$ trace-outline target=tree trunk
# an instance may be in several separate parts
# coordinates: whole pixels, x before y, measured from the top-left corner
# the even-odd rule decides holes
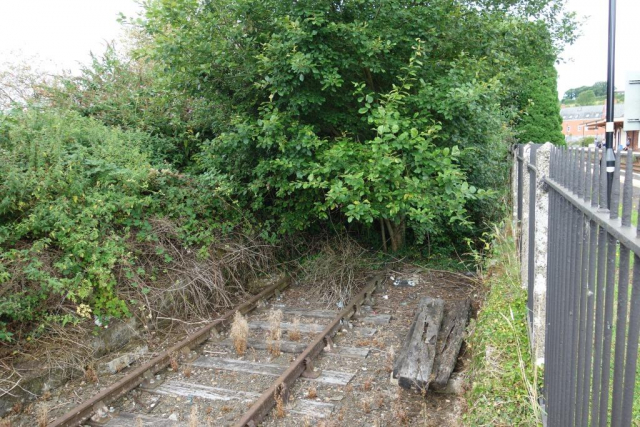
[[[387,240],[385,230],[385,226],[384,221],[385,220],[381,219],[380,220],[381,235],[382,239],[384,253],[388,251],[387,244]]]
[[[399,221],[390,221],[389,219],[385,219],[384,221],[387,227],[391,243],[391,248],[392,252],[396,252],[404,247],[406,224],[404,218]]]

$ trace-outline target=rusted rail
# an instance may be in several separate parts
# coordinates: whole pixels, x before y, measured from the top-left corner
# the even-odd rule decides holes
[[[276,398],[281,398],[285,403],[288,399],[288,392],[296,380],[306,372],[312,376],[312,361],[325,347],[331,345],[331,338],[341,325],[343,321],[349,319],[358,312],[362,303],[368,299],[381,281],[382,277],[374,277],[368,284],[332,321],[311,343],[296,359],[290,366],[260,397],[247,411],[234,427],[255,427],[268,413],[276,404]]]
[[[186,348],[191,349],[208,339],[213,331],[220,327],[228,327],[237,310],[243,314],[255,308],[258,302],[287,287],[290,282],[289,276],[284,276],[268,287],[244,303],[229,311],[219,318],[209,323],[169,349],[159,354],[148,362],[134,370],[123,378],[98,393],[50,423],[48,427],[76,427],[91,417],[95,411],[110,402],[122,396],[139,385],[150,375],[154,375],[168,366],[172,355]]]

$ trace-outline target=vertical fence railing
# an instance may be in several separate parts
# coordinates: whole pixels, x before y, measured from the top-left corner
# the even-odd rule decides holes
[[[636,218],[640,207],[633,209],[633,161],[631,151],[626,156],[622,192],[620,188],[621,172],[619,155],[617,159],[611,194],[611,208],[607,207],[607,174],[601,152],[583,149],[566,149],[552,148],[548,176],[542,178],[549,190],[547,270],[546,325],[544,355],[544,384],[543,393],[548,425],[552,427],[593,426],[629,427],[640,424],[640,406],[634,405],[640,324],[640,229],[632,224],[632,217]],[[530,149],[530,158],[526,163],[519,145],[517,153],[518,222],[522,221],[523,175],[525,163],[529,172],[528,262],[529,322],[533,321],[531,316],[534,275],[531,258],[535,248],[536,183],[540,180],[536,167],[536,146]]]
[[[528,228],[528,249],[527,253],[528,259],[527,279],[528,295],[527,301],[529,328],[533,330],[533,308],[534,286],[534,276],[535,268],[534,263],[536,231],[535,223],[536,215],[536,201],[537,179],[537,156],[536,156],[539,145],[532,144],[530,148],[530,158],[527,167],[529,174],[529,205]]]
[[[524,169],[523,146],[518,144],[516,157],[517,165],[517,227],[520,228],[522,223],[523,215],[523,167]],[[521,239],[519,239],[517,243],[521,253]],[[520,235],[518,232],[518,236]]]

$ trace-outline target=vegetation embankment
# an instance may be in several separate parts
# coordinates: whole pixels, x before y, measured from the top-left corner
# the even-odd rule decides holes
[[[187,176],[165,169],[154,169],[144,148],[150,144],[150,136],[143,132],[119,130],[73,112],[34,110],[0,117],[0,138],[4,160],[0,168],[2,199],[0,203],[0,243],[4,246],[0,256],[2,326],[0,337],[6,340],[18,340],[39,332],[28,327],[37,325],[41,331],[52,323],[77,323],[93,318],[97,324],[107,324],[110,317],[138,315],[142,318],[204,316],[213,308],[229,306],[232,293],[242,294],[247,275],[269,270],[274,264],[273,248],[251,235],[238,209],[220,197],[210,197],[214,190],[198,176]]]
[[[574,22],[559,0],[477,1],[465,0],[407,4],[401,1],[295,2],[238,0],[215,2],[180,0],[147,2],[141,18],[124,22],[131,27],[131,51],[110,50],[87,65],[79,76],[61,76],[51,79],[21,78],[29,87],[6,103],[0,117],[0,150],[5,161],[0,166],[0,340],[22,344],[60,324],[104,325],[113,317],[138,316],[142,319],[199,316],[230,304],[245,291],[247,279],[316,249],[317,236],[348,233],[366,247],[426,257],[441,257],[476,247],[488,226],[503,216],[499,201],[506,190],[508,145],[516,140],[562,141],[554,84],[549,76],[559,48],[574,37]],[[345,298],[335,283],[328,297]],[[317,260],[314,268],[332,270]]]
[[[583,86],[567,90],[564,94],[561,103],[565,106],[577,106],[604,105],[606,102],[607,81],[599,81],[590,86]],[[615,95],[615,101],[617,102],[624,103],[624,93],[617,92]]]
[[[470,387],[466,394],[468,409],[464,421],[467,426],[541,426],[541,413],[537,398],[537,392],[540,382],[536,367],[532,364],[526,320],[527,312],[527,299],[526,290],[521,287],[519,265],[512,236],[507,227],[503,229],[496,229],[491,247],[492,252],[486,261],[485,284],[487,291],[486,299],[482,305],[468,342],[468,347],[471,358],[469,377]]]

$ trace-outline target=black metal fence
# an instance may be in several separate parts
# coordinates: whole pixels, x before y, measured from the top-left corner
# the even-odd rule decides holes
[[[549,191],[546,316],[543,396],[548,426],[554,427],[589,426],[623,426],[640,425],[640,407],[634,404],[640,323],[640,228],[632,225],[632,216],[636,221],[639,208],[633,209],[633,186],[632,153],[627,154],[621,192],[620,156],[617,157],[612,187],[608,189],[606,168],[601,151],[551,148],[548,177],[536,177],[536,154],[538,146],[530,148],[531,158],[526,161],[529,171],[529,181],[528,253],[531,261],[536,230],[534,225],[536,192],[536,178],[543,180]],[[525,161],[520,145],[517,158],[518,220],[523,221],[522,193]],[[529,310],[532,311],[533,267],[529,261]],[[611,209],[607,209],[609,196]]]
[[[537,160],[537,151],[541,144],[529,144],[529,158],[524,157],[523,145],[518,145],[516,156],[517,167],[516,171],[517,189],[517,215],[518,227],[522,228],[523,220],[525,219],[523,197],[524,186],[525,178],[528,182],[528,195],[529,205],[527,211],[528,217],[526,217],[527,231],[527,260],[526,264],[528,268],[527,273],[528,301],[527,299],[528,319],[530,330],[533,330],[534,279],[534,261],[536,230],[535,224],[536,214],[536,207],[535,202],[537,194],[537,185],[538,171],[536,166]],[[522,249],[523,239],[519,238],[517,243],[521,258],[525,252]],[[521,232],[517,235],[521,238]]]

